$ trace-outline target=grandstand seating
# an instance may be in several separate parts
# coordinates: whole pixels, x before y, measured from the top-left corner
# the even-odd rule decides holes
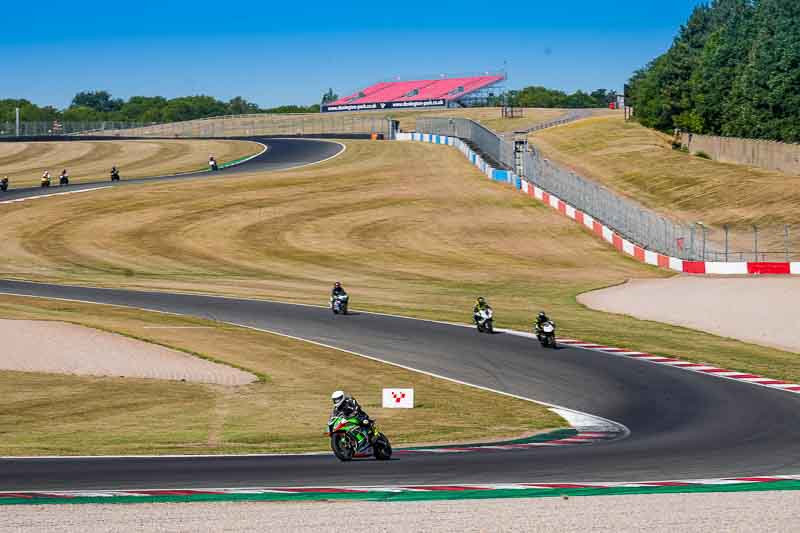
[[[358,104],[369,104],[389,102],[441,99],[448,101],[455,101],[471,93],[490,86],[504,79],[504,76],[484,76],[407,81],[389,82],[383,82],[372,85],[360,91],[328,104],[332,106]]]

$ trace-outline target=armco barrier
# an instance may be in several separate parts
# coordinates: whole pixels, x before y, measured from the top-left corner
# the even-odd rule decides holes
[[[413,141],[444,145],[455,147],[490,179],[512,185],[523,193],[549,206],[588,229],[621,252],[643,263],[657,267],[689,274],[731,275],[758,275],[765,274],[800,275],[800,262],[728,262],[688,261],[647,250],[631,242],[585,213],[509,170],[496,169],[488,164],[461,139],[449,136],[424,133],[397,133],[397,141]]]

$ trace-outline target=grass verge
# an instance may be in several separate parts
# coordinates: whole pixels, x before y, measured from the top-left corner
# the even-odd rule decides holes
[[[164,175],[206,169],[209,155],[213,154],[220,163],[237,160],[259,153],[264,148],[256,143],[241,141],[213,140],[146,140],[124,141],[100,141],[40,142],[0,142],[0,177],[8,175],[11,188],[39,185],[40,178],[45,170],[49,170],[53,179],[53,185],[57,186],[60,172],[67,168],[72,183],[108,180],[111,167],[118,166],[123,179]]]
[[[479,441],[486,438],[484,419],[497,420],[490,438],[503,439],[566,425],[563,420],[540,405],[466,387],[333,350],[269,334],[209,321],[115,307],[0,295],[0,317],[16,319],[55,320],[98,328],[156,343],[250,371],[260,376],[262,381],[247,386],[227,387],[162,380],[86,377],[52,374],[0,371],[0,455],[54,455],[289,452],[328,449],[327,438],[323,435],[329,412],[331,391],[340,388],[353,392],[396,445],[429,442]],[[418,406],[413,410],[381,408],[381,387],[414,387]],[[468,414],[452,408],[453,397],[472,406]],[[202,329],[166,329],[170,327],[206,326]]]
[[[668,136],[617,116],[593,118],[534,133],[530,138],[547,156],[653,209],[689,222],[701,220],[706,224],[748,227],[754,224],[765,226],[797,223],[798,207],[800,203],[800,177],[739,165],[717,162],[673,149]]]
[[[287,301],[324,304],[332,281],[341,280],[350,291],[356,308],[433,319],[468,322],[475,297],[485,295],[495,309],[498,326],[528,330],[537,311],[544,309],[558,322],[560,335],[665,355],[671,355],[791,381],[800,380],[796,355],[678,327],[589,310],[576,301],[577,294],[621,283],[630,278],[664,277],[670,274],[624,257],[579,225],[505,185],[490,182],[453,148],[425,144],[349,141],[346,154],[316,167],[227,179],[224,183],[158,184],[48,200],[47,204],[12,204],[0,214],[0,223],[6,228],[5,259],[0,276],[93,285],[273,298]],[[27,223],[31,219],[65,228],[51,234]]]

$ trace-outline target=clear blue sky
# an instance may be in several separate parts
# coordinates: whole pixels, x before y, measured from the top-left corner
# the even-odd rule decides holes
[[[116,96],[148,95],[177,96],[205,93],[225,100],[240,95],[263,106],[316,103],[329,86],[341,95],[381,79],[443,73],[477,72],[501,68],[506,60],[510,89],[534,84],[567,90],[604,88],[620,89],[632,72],[668,48],[676,32],[700,0],[643,0],[494,2],[490,1],[344,2],[289,1],[187,2],[142,0],[115,2],[45,0],[41,2],[6,2],[3,7],[0,40],[0,98],[23,97],[41,105],[66,106],[76,91],[106,89]]]

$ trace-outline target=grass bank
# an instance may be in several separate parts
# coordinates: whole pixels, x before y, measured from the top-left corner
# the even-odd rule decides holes
[[[163,380],[87,377],[52,374],[0,371],[0,455],[8,455],[285,452],[329,449],[324,433],[330,410],[330,393],[338,388],[352,392],[396,444],[472,441],[513,438],[536,431],[565,426],[564,421],[541,406],[444,381],[340,352],[269,334],[207,321],[115,307],[17,297],[1,296],[0,315],[5,318],[65,321],[120,333],[249,370],[261,377],[261,382],[245,386],[227,387]],[[417,406],[414,410],[381,408],[381,387],[415,387]],[[468,414],[453,408],[452,398],[459,398],[471,406]],[[488,436],[483,421],[490,418],[497,422]]]
[[[232,178],[218,183],[156,184],[53,199],[44,202],[15,204],[0,212],[0,222],[7,230],[0,276],[119,287],[211,293],[324,304],[331,284],[340,279],[352,294],[354,307],[420,317],[467,322],[475,296],[486,295],[495,309],[499,326],[528,329],[537,311],[544,309],[558,321],[561,335],[661,354],[670,354],[788,380],[800,380],[800,366],[790,354],[682,328],[588,310],[575,301],[578,294],[634,278],[663,277],[670,274],[630,260],[573,222],[504,185],[490,182],[453,148],[425,144],[351,141],[344,155],[316,167]],[[64,227],[59,233],[45,232],[27,221],[34,219],[44,224]]]
[[[36,142],[0,142],[0,178],[8,175],[11,187],[37,186],[44,170],[49,170],[53,179],[53,184],[58,186],[58,177],[63,169],[67,169],[72,183],[108,180],[111,167],[117,166],[123,178],[149,177],[205,169],[209,155],[214,155],[221,164],[259,153],[264,147],[254,143],[242,141],[196,140],[149,140],[121,141],[109,140],[105,141]]]
[[[764,226],[797,223],[800,200],[800,177],[739,165],[717,162],[673,149],[669,136],[615,116],[594,118],[534,133],[530,139],[546,156],[606,185],[610,188],[660,212],[691,222],[699,220],[712,225],[732,224],[744,227],[756,224]]]

